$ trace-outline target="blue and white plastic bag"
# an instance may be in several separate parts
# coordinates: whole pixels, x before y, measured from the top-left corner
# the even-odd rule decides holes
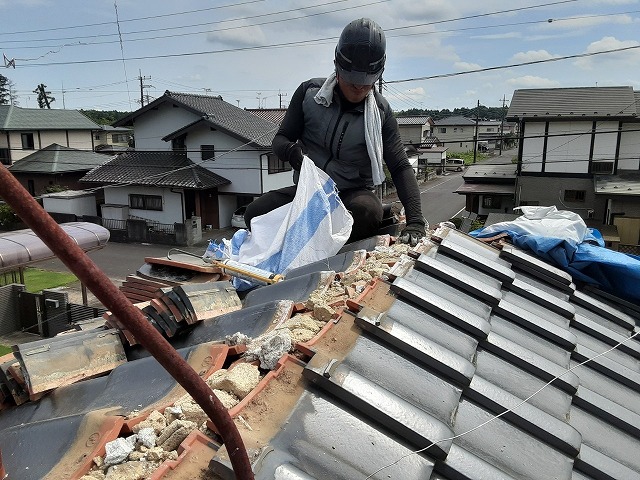
[[[231,241],[231,259],[269,271],[273,273],[286,275],[289,270],[335,255],[349,238],[353,224],[353,218],[340,199],[334,181],[308,158],[304,157],[295,197],[293,201],[266,214],[253,218],[251,222],[251,232],[244,230],[237,231]],[[253,286],[242,280],[234,280],[234,286],[239,290],[245,290]]]

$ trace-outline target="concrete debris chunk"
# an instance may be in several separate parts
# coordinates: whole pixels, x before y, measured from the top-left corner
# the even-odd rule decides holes
[[[164,429],[157,439],[157,445],[161,447],[166,451],[175,450],[188,435],[192,431],[196,429],[197,425],[193,422],[185,420],[176,420]]]
[[[270,370],[275,369],[278,361],[282,356],[291,350],[292,344],[291,332],[287,329],[279,329],[265,335],[257,338],[247,347],[246,358],[250,361],[258,359],[260,362],[260,368]]]
[[[156,410],[153,410],[147,418],[136,425],[133,426],[132,431],[137,434],[141,429],[149,427],[153,428],[157,435],[161,433],[167,426],[167,422],[163,414]]]
[[[258,384],[260,380],[260,373],[258,367],[249,363],[240,363],[227,372],[226,378],[222,389],[232,393],[241,399],[245,398]]]
[[[333,308],[326,304],[316,304],[313,309],[313,314],[315,318],[321,321],[326,322],[330,321],[336,312]]]
[[[120,465],[116,465],[109,468],[106,475],[105,480],[143,480],[149,477],[152,472],[158,467],[159,464],[145,461],[137,461],[135,462],[130,462]]]
[[[251,337],[248,336],[239,332],[225,337],[225,343],[230,346],[241,345],[247,345],[251,341]]]
[[[137,435],[137,442],[143,446],[147,448],[153,448],[156,444],[157,436],[154,429],[150,427],[147,427],[140,429]]]
[[[80,480],[104,480],[106,476],[106,474],[101,470],[95,470],[89,472],[81,477],[80,476]]]
[[[107,466],[117,465],[125,461],[130,453],[135,449],[128,440],[120,437],[105,444],[105,448],[106,452],[104,460],[104,465]]]
[[[182,412],[179,420],[188,420],[200,425],[208,419],[207,415],[204,411],[190,395],[186,394],[174,403],[175,407]],[[166,416],[166,409],[165,414]]]
[[[214,389],[213,392],[220,401],[225,408],[230,409],[235,406],[240,402],[239,398],[231,393],[224,390]]]
[[[166,407],[164,411],[164,416],[166,420],[167,425],[178,419],[185,419],[183,414],[182,409],[177,403],[172,406]]]

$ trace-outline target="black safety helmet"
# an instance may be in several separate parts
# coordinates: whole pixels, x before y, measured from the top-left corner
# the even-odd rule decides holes
[[[386,57],[386,39],[383,31],[377,23],[367,18],[363,18],[350,22],[341,33],[335,52],[335,64],[338,75],[347,82],[362,85],[373,85],[383,73]]]

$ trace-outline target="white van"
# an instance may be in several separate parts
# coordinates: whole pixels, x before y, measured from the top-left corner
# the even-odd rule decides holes
[[[462,171],[465,166],[465,163],[463,159],[457,158],[448,158],[447,160],[446,158],[445,168],[446,170],[455,171]]]

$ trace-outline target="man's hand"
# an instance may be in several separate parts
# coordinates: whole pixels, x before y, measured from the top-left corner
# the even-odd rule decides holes
[[[302,165],[303,159],[303,152],[302,145],[297,142],[291,142],[287,147],[285,153],[285,158],[284,160],[288,162],[294,170],[300,170]]]
[[[404,243],[409,245],[412,247],[416,246],[420,239],[424,237],[426,233],[425,227],[421,224],[417,223],[410,223],[403,229],[397,239],[398,243]]]

